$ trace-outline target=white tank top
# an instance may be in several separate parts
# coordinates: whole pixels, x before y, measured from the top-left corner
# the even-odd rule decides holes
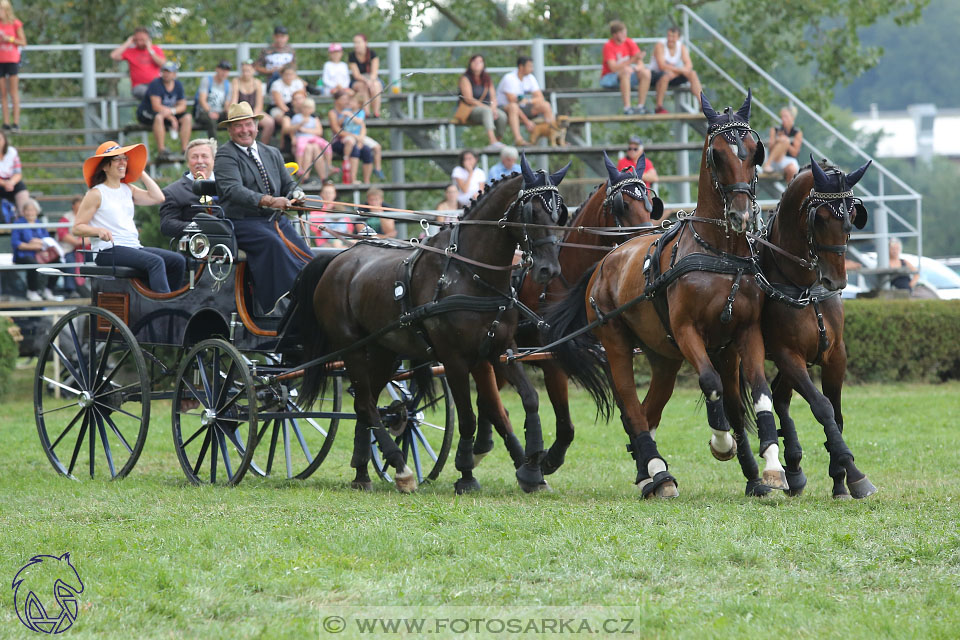
[[[664,48],[664,62],[669,65],[675,66],[681,68],[683,67],[682,51],[683,49],[682,38],[678,38],[676,45],[675,52],[671,54],[665,38],[660,40]],[[660,69],[655,56],[653,56],[650,65],[651,71],[659,71]]]
[[[109,249],[114,245],[138,249],[142,247],[137,229],[134,222],[134,205],[132,197],[132,192],[128,185],[122,183],[118,189],[111,188],[102,183],[93,187],[101,193],[101,205],[94,214],[90,222],[91,226],[108,229],[111,233],[113,238],[113,243],[101,241],[97,238],[92,241],[92,248],[97,251]]]

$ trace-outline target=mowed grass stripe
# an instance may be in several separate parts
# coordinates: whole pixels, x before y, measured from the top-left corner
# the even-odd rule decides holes
[[[666,411],[657,442],[681,485],[678,501],[640,502],[632,482],[636,472],[619,421],[594,425],[594,409],[582,392],[572,394],[577,437],[563,468],[549,479],[553,493],[522,495],[501,442],[476,471],[484,490],[478,495],[454,497],[452,458],[437,483],[406,497],[376,480],[374,492],[362,495],[348,489],[352,425],[344,425],[328,459],[314,477],[303,483],[248,478],[237,488],[187,486],[172,450],[167,404],[156,402],[146,450],[129,479],[72,482],[56,476],[40,449],[26,387],[2,404],[5,427],[0,433],[0,551],[8,580],[31,555],[70,552],[86,586],[81,613],[70,635],[77,637],[127,637],[284,638],[317,637],[317,605],[436,605],[600,604],[633,606],[642,637],[727,637],[770,633],[795,637],[957,637],[960,633],[960,545],[957,504],[960,499],[956,423],[960,384],[850,387],[845,392],[846,437],[859,464],[881,491],[869,500],[833,502],[822,431],[800,398],[793,400],[809,483],[802,498],[746,499],[737,462],[716,463],[708,452],[709,431],[697,392],[679,389]],[[10,590],[0,610],[0,637],[22,637]],[[552,438],[553,416],[543,393],[541,413],[549,442]],[[523,413],[514,393],[504,397],[517,425]]]

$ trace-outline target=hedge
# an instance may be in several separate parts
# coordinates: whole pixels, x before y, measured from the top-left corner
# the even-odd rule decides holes
[[[18,347],[9,329],[15,326],[11,319],[4,317],[0,317],[0,397],[3,397],[9,390],[10,381],[12,373],[15,367],[18,354]]]
[[[848,356],[848,382],[941,381],[960,378],[960,301],[900,299],[895,300],[873,299],[844,301],[845,319],[844,335]]]

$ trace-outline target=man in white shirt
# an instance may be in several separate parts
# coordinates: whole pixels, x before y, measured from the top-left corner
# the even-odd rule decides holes
[[[533,63],[530,57],[520,56],[517,61],[517,70],[506,74],[501,80],[497,89],[497,105],[502,105],[507,114],[509,123],[517,146],[526,146],[530,144],[523,136],[520,130],[520,121],[531,133],[535,127],[532,117],[541,116],[548,123],[553,123],[554,117],[550,104],[545,100],[537,79],[533,74]]]

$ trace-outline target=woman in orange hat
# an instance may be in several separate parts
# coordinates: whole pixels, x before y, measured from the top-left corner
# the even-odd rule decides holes
[[[180,287],[186,267],[184,257],[172,251],[142,246],[134,220],[134,205],[151,206],[161,204],[165,198],[157,184],[144,170],[147,159],[147,149],[141,144],[123,147],[112,140],[99,145],[95,155],[85,161],[83,167],[84,180],[90,189],[84,197],[77,212],[73,231],[75,235],[95,238],[91,246],[96,252],[95,263],[102,266],[124,266],[142,270],[148,274],[148,285],[154,292],[165,293]],[[130,184],[142,177],[146,190]]]

